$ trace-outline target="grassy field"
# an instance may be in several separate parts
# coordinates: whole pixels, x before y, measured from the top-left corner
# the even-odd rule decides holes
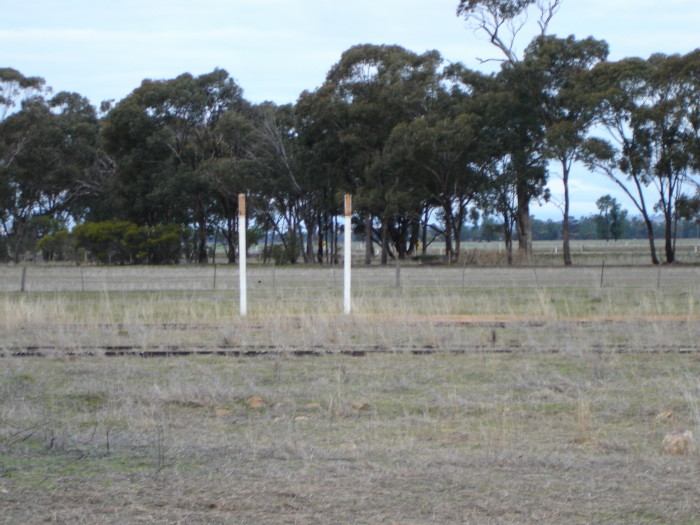
[[[327,268],[274,268],[250,266],[249,316],[239,317],[236,268],[112,268],[30,267],[22,294],[18,289],[20,267],[0,268],[0,523],[403,523],[696,523],[700,512],[700,455],[694,446],[684,455],[663,455],[660,444],[669,432],[687,429],[700,436],[700,268],[690,266],[614,268],[402,268],[397,286],[395,269],[357,268],[353,276],[353,315],[342,315],[342,272]]]

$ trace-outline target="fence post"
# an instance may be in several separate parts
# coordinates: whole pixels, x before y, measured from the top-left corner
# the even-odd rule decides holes
[[[21,278],[20,289],[22,293],[25,292],[26,277],[27,271],[27,267],[23,265],[22,269]]]
[[[239,274],[240,316],[247,316],[247,280],[246,276],[247,266],[246,221],[245,194],[238,194],[238,218],[239,240]]]
[[[352,231],[351,227],[352,207],[352,196],[348,194],[345,195],[344,217],[345,221],[344,230],[344,313],[348,315],[351,311],[351,266],[352,244]]]
[[[400,286],[400,281],[401,267],[399,258],[398,253],[398,249],[396,255],[395,276],[395,285],[398,289]]]

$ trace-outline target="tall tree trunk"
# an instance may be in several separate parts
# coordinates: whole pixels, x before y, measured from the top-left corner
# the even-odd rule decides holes
[[[450,265],[453,261],[452,237],[453,231],[453,220],[451,206],[443,205],[443,210],[445,214],[445,226],[444,231],[445,247],[446,262]]]
[[[208,261],[207,246],[206,244],[207,240],[206,217],[205,215],[199,217],[198,224],[198,232],[197,239],[198,243],[197,252],[197,262],[201,264],[206,264]]]
[[[324,222],[320,213],[317,215],[318,233],[317,260],[318,264],[323,264],[324,260],[324,242],[325,238],[324,231]]]
[[[267,263],[269,258],[268,256],[269,254],[268,245],[268,237],[270,229],[270,223],[269,218],[266,218],[265,224],[264,237],[263,260],[263,264]],[[232,262],[229,257],[229,262]]]
[[[216,264],[216,259],[218,242],[218,238],[219,228],[215,226],[214,233],[213,245],[212,258],[212,262],[215,266]]]
[[[460,257],[461,251],[461,236],[463,224],[465,219],[466,211],[466,206],[460,198],[459,211],[456,218],[453,222],[455,245],[456,261],[458,262]]]
[[[670,264],[675,261],[674,237],[673,226],[673,221],[671,216],[668,213],[664,214],[665,220],[665,250],[666,262]]]
[[[507,263],[510,267],[513,263],[513,248],[512,231],[512,227],[509,225],[507,219],[504,222],[504,241],[506,249],[507,257]]]
[[[519,239],[519,251],[524,254],[529,263],[532,253],[532,228],[529,207],[530,198],[526,188],[519,187],[517,193],[516,227]]]
[[[643,218],[647,231],[648,239],[650,247],[650,251],[652,264],[658,265],[659,261],[656,254],[655,245],[655,239],[654,235],[653,224],[649,218],[647,214],[643,214]]]
[[[388,265],[388,246],[389,238],[388,233],[389,227],[388,220],[385,215],[382,219],[381,234],[381,259],[380,261],[381,265]]]
[[[673,223],[672,232],[672,245],[674,256],[674,262],[675,260],[676,243],[678,236],[678,222],[679,218],[678,213],[674,213],[673,216],[672,225]]]
[[[562,160],[562,177],[564,189],[564,210],[562,226],[563,252],[563,258],[565,266],[572,266],[572,260],[570,246],[570,226],[569,222],[570,200],[568,183],[569,177],[569,167],[566,162],[566,160]]]
[[[413,220],[411,226],[411,232],[409,242],[409,247],[408,251],[409,255],[417,254],[416,247],[419,241],[420,227],[420,220]]]
[[[12,247],[11,249],[13,254],[12,259],[14,264],[18,264],[20,262],[22,254],[20,253],[23,240],[24,240],[24,232],[25,230],[24,225],[27,221],[23,218],[20,220],[15,217],[15,223],[13,226],[14,231],[12,236],[10,237],[11,241],[10,243]]]
[[[337,214],[333,216],[333,238],[331,258],[332,264],[339,265],[339,252],[338,254],[339,246],[339,226]]]
[[[422,219],[422,240],[421,255],[425,256],[427,252],[427,242],[429,213],[429,209],[430,208],[426,207],[425,213]]]
[[[372,240],[372,216],[368,211],[365,216],[365,257],[364,261],[365,265],[370,265],[373,253]]]

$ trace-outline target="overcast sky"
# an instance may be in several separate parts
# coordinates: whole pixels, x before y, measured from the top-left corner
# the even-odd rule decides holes
[[[95,106],[104,100],[124,98],[146,78],[172,78],[184,72],[200,75],[219,67],[227,70],[244,90],[244,96],[253,103],[268,100],[281,104],[295,101],[302,91],[316,89],[344,50],[358,43],[397,44],[417,53],[436,48],[447,60],[485,71],[495,64],[481,64],[478,59],[498,56],[492,47],[455,15],[458,0],[354,0],[350,2],[324,0],[3,0],[0,18],[0,67],[12,67],[27,75],[44,77],[54,91],[72,91],[88,97]],[[609,42],[613,60],[629,56],[647,57],[655,52],[684,54],[700,46],[700,0],[565,0],[549,29],[560,36],[595,37]],[[629,203],[601,178],[580,172],[572,182],[574,217],[595,212],[594,201],[603,194],[611,192],[628,208]],[[552,206],[532,210],[537,216],[558,218],[558,210]],[[558,185],[552,176],[552,193],[559,195]],[[531,32],[520,46],[527,45]]]

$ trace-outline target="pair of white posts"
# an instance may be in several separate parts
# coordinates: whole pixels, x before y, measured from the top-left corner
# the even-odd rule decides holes
[[[239,194],[238,199],[238,208],[239,212],[238,219],[239,243],[239,278],[240,300],[240,316],[247,316],[247,261],[246,255],[247,251],[246,228],[246,213],[245,194]],[[351,314],[351,269],[352,235],[351,221],[352,211],[352,196],[346,193],[344,203],[344,314]]]

